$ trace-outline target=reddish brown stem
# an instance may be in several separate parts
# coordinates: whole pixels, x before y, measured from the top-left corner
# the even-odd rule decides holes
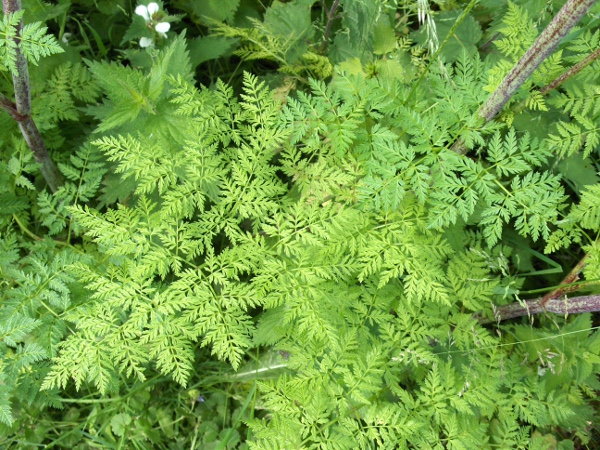
[[[585,266],[588,255],[586,254],[571,271],[561,282],[559,286],[555,289],[544,296],[541,300],[541,306],[546,306],[549,301],[563,297],[567,293],[575,291],[580,287],[571,285],[579,280],[579,275]]]
[[[586,57],[586,58],[570,68],[549,84],[543,87],[540,91],[541,94],[544,95],[561,85],[562,83],[573,76],[578,73],[594,61],[600,56],[600,48],[595,51]]]
[[[538,37],[534,43],[512,69],[479,110],[477,114],[487,122],[491,121],[525,81],[554,50],[571,29],[576,25],[597,0],[568,0],[563,7]],[[463,154],[467,151],[463,138],[458,138],[450,148],[457,153]],[[582,70],[582,66],[575,70]],[[572,76],[575,72],[568,76]]]
[[[8,112],[18,123],[25,140],[32,151],[36,162],[40,165],[40,170],[52,192],[56,192],[63,182],[62,177],[49,155],[40,133],[31,116],[31,107],[30,84],[27,60],[20,49],[20,37],[23,26],[22,19],[17,27],[16,37],[14,37],[16,58],[15,64],[17,69],[16,73],[12,74],[15,98],[14,104],[5,97],[0,98],[0,107]],[[3,9],[5,15],[13,14],[21,10],[21,0],[3,0]]]
[[[499,85],[479,111],[479,115],[487,121],[491,121],[516,91],[551,53],[572,28],[576,25],[597,0],[568,0],[532,45]]]
[[[337,8],[339,7],[340,0],[334,0],[334,1],[329,11],[326,8],[323,1],[323,7],[326,12],[327,22],[325,30],[323,36],[323,40],[321,50],[323,52],[326,50],[333,20],[337,18],[336,15]]]
[[[477,314],[474,317],[482,324],[487,324],[524,316],[530,316],[542,313],[565,314],[577,314],[589,312],[596,312],[600,311],[600,295],[590,295],[571,298],[561,298],[550,299],[542,306],[542,298],[520,302],[516,302],[503,306],[494,308],[494,318],[489,319]]]
[[[5,97],[4,95],[0,94],[0,108],[4,109],[15,121],[20,122],[25,120],[26,118],[19,113],[16,106],[14,102]]]
[[[581,285],[574,285],[579,279],[579,275],[584,268],[587,262],[588,255],[586,254],[562,281],[558,287],[541,298],[520,302],[516,302],[500,307],[494,307],[494,319],[490,319],[483,317],[480,313],[473,315],[480,323],[484,324],[500,321],[523,316],[528,316],[546,312],[561,314],[570,314],[600,311],[600,295],[595,295],[567,298],[565,294],[573,292],[582,287]]]

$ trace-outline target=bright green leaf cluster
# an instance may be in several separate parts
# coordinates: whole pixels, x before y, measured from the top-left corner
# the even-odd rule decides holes
[[[14,75],[18,74],[17,61],[17,46],[14,39],[20,39],[19,51],[26,57],[28,61],[36,65],[42,57],[64,52],[64,50],[58,43],[53,35],[47,34],[47,27],[43,26],[42,22],[38,22],[27,24],[23,27],[19,36],[17,33],[17,28],[25,11],[21,10],[9,15],[3,15],[3,19],[0,23],[0,35],[3,37],[0,40],[0,69],[4,70],[8,70]]]
[[[433,14],[423,3],[405,8],[383,0],[343,2],[331,37],[314,22],[315,1],[273,2],[251,28],[240,27],[235,14],[248,3],[203,1],[180,6],[197,16],[205,10],[217,35],[199,38],[188,47],[184,32],[161,49],[153,48],[126,64],[102,61],[56,63],[34,92],[34,115],[66,181],[55,193],[40,191],[36,164],[14,125],[0,139],[0,434],[21,425],[17,413],[61,405],[59,394],[77,396],[97,391],[103,396],[85,422],[86,437],[97,438],[96,418],[104,414],[103,431],[112,438],[145,443],[159,432],[174,441],[178,424],[196,420],[194,445],[239,443],[236,427],[243,420],[253,433],[249,448],[548,448],[546,440],[565,430],[576,430],[582,443],[589,439],[589,423],[596,423],[600,341],[590,315],[482,325],[517,295],[529,275],[556,275],[562,267],[536,250],[557,251],[578,244],[587,255],[583,275],[592,288],[600,277],[600,191],[595,173],[598,81],[588,72],[547,96],[541,88],[562,72],[562,66],[596,47],[598,34],[584,31],[547,61],[517,95],[500,120],[484,124],[477,112],[487,95],[536,36],[531,6],[509,3],[506,15],[493,14],[499,54],[479,59],[481,11],[474,10],[448,39],[435,64],[396,27],[399,12]],[[237,89],[220,80],[197,88],[192,79],[200,48],[214,41],[219,55],[239,38],[244,61],[273,60],[289,78],[263,79],[245,72]],[[203,370],[213,365],[229,371],[218,375],[244,401],[240,412],[224,421],[227,432],[205,418],[225,402],[222,393],[200,393],[199,386],[214,382]],[[12,71],[11,37],[17,22],[14,16],[4,18],[0,55]],[[34,60],[44,55],[45,29],[26,26],[24,33],[41,48],[26,50]],[[446,35],[462,12],[457,8],[436,14],[441,38]],[[178,406],[150,392],[176,392]],[[550,133],[530,125],[557,123]],[[85,132],[74,134],[72,124],[81,121]],[[284,83],[272,91],[270,81]]]

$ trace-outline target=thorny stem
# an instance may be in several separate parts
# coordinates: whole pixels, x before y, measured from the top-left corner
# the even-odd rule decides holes
[[[579,275],[585,266],[587,262],[588,254],[586,254],[577,264],[571,271],[561,282],[557,288],[551,291],[544,296],[541,301],[541,306],[546,306],[549,301],[557,299],[564,296],[567,293],[572,292],[579,289],[581,287],[577,285],[571,285],[579,280]]]
[[[570,298],[556,298],[547,300],[543,305],[543,298],[512,303],[504,306],[494,308],[494,318],[483,317],[480,313],[473,316],[478,320],[480,324],[488,324],[514,318],[525,316],[530,316],[542,313],[550,313],[566,315],[600,311],[600,295],[590,295]]]
[[[323,36],[323,40],[321,49],[323,52],[326,50],[329,37],[333,21],[336,17],[336,11],[339,6],[340,0],[334,0],[333,4],[329,10],[327,10],[325,5],[323,1],[323,7],[326,12],[327,18],[327,22],[325,30]]]
[[[477,113],[487,121],[492,120],[500,110],[526,80],[552,52],[573,27],[577,24],[597,0],[568,0],[562,8],[539,36],[534,43],[512,69]]]
[[[589,10],[596,0],[568,0],[532,45],[511,70],[485,103],[478,111],[478,115],[487,122],[491,121],[525,81],[554,50],[561,41]],[[575,66],[569,71],[565,72],[568,76],[560,80],[552,89],[574,74],[579,71],[593,60],[589,57],[581,63]],[[459,138],[452,146],[452,150],[462,155],[466,150],[463,139]],[[593,59],[595,52],[591,55]]]
[[[539,90],[540,95],[545,95],[562,84],[564,82],[578,73],[597,59],[600,55],[600,48],[593,52],[584,59],[564,72],[550,83]],[[519,113],[526,107],[527,101],[523,100],[520,105],[519,105],[513,109],[515,113]]]
[[[580,289],[583,286],[579,284],[573,284],[579,280],[579,275],[587,263],[587,253],[575,266],[565,278],[561,282],[557,288],[551,291],[541,298],[525,301],[516,302],[500,307],[494,307],[494,319],[499,322],[500,321],[527,315],[529,316],[545,312],[549,312],[557,314],[570,314],[600,311],[600,295],[595,295],[567,298],[566,294]],[[474,316],[481,324],[491,323],[495,320],[486,318],[479,313]]]
[[[539,92],[543,95],[556,88],[565,81],[578,73],[594,61],[600,56],[600,48],[589,55],[583,60],[578,63],[566,71],[549,84],[543,87]]]
[[[597,0],[568,0],[564,6],[540,35],[532,46],[513,68],[477,113],[487,122],[491,121],[516,91],[542,62],[547,58],[569,31],[576,25]],[[564,279],[558,287],[541,298],[511,304],[494,308],[495,320],[500,321],[527,315],[529,316],[545,312],[549,312],[557,314],[569,314],[600,311],[600,295],[595,295],[567,298],[566,294],[576,290],[581,286],[573,286],[586,264],[586,254]],[[551,83],[540,90],[543,95],[554,89],[566,80],[582,70],[600,56],[600,48],[565,72]],[[459,139],[454,143],[453,150],[462,154],[465,150],[463,140]],[[476,313],[475,318],[482,324],[494,322]]]
[[[18,25],[15,40],[16,65],[17,71],[12,74],[15,97],[14,103],[4,96],[0,96],[0,107],[9,113],[17,122],[25,140],[32,151],[36,162],[40,165],[40,170],[52,192],[56,192],[63,182],[62,177],[49,155],[40,133],[31,116],[31,107],[30,84],[27,61],[20,49],[20,37],[23,26],[22,19]],[[21,0],[2,0],[4,13],[6,15],[13,14],[21,10]]]

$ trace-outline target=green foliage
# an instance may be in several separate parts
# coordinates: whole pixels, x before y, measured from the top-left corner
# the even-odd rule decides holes
[[[68,249],[58,251],[51,242],[46,241],[25,245],[19,244],[14,234],[8,234],[1,237],[0,243],[3,255],[0,268],[1,282],[3,286],[2,305],[0,309],[0,323],[2,362],[2,402],[0,420],[5,424],[10,426],[16,418],[12,411],[16,407],[51,405],[60,406],[58,391],[39,391],[42,381],[49,368],[48,360],[57,354],[59,342],[64,338],[68,328],[65,316],[73,306],[71,287],[75,280],[68,267],[77,261],[89,261],[89,259]],[[20,256],[27,250],[27,257]]]
[[[568,214],[560,223],[558,228],[553,234],[549,240],[547,246],[547,251],[555,251],[572,243],[572,242],[581,243],[587,229],[596,234],[600,231],[600,200],[600,185],[596,184],[587,188],[582,192],[582,196],[579,204],[573,206]]]
[[[151,360],[156,360],[160,371],[185,384],[193,367],[193,342],[201,335],[205,345],[212,344],[213,351],[236,367],[240,364],[244,349],[251,345],[248,336],[252,327],[247,310],[260,304],[245,284],[237,285],[234,281],[257,265],[263,251],[261,239],[248,234],[243,221],[250,221],[255,229],[259,219],[267,216],[277,209],[277,200],[284,191],[282,183],[274,176],[274,169],[266,166],[284,133],[271,133],[279,107],[255,78],[247,77],[244,102],[238,107],[229,90],[223,85],[219,96],[208,95],[209,104],[205,106],[201,98],[203,93],[194,90],[183,78],[172,78],[177,91],[192,97],[179,111],[179,116],[186,117],[187,128],[179,131],[184,136],[178,141],[157,129],[154,136],[138,139],[130,137],[104,138],[95,142],[111,159],[117,161],[116,172],[125,172],[136,179],[136,207],[109,211],[104,217],[86,208],[76,207],[69,211],[111,260],[98,272],[86,267],[77,267],[78,275],[90,285],[96,286],[96,306],[89,304],[71,317],[76,323],[88,323],[82,336],[72,336],[64,342],[59,363],[46,380],[46,387],[63,386],[71,376],[79,387],[84,380],[94,383],[102,393],[115,385],[117,371],[134,374],[143,381],[143,367]],[[235,247],[215,253],[210,240],[220,235]],[[199,119],[214,109],[222,111],[215,127]],[[233,138],[236,147],[220,156],[216,152],[216,145]],[[161,286],[148,281],[156,275],[170,281]],[[100,350],[107,345],[114,349],[109,355]],[[247,111],[234,117],[231,113],[240,109]],[[115,67],[112,77],[119,76],[120,70]],[[129,343],[121,341],[123,335],[129,336]],[[190,158],[200,164],[190,166]]]
[[[245,60],[263,59],[273,61],[280,65],[280,71],[297,76],[306,71],[321,77],[329,77],[332,72],[331,64],[328,59],[311,51],[306,51],[305,40],[311,36],[298,35],[296,30],[290,27],[287,29],[279,25],[274,31],[266,25],[253,19],[251,28],[237,28],[222,24],[214,24],[213,29],[216,34],[228,38],[240,38],[245,44],[234,53]],[[283,19],[272,15],[271,21],[282,21]],[[307,16],[309,9],[304,7],[304,14],[299,17]],[[291,11],[287,13],[297,15],[296,11]]]
[[[55,235],[63,231],[70,219],[67,207],[82,202],[90,202],[98,192],[102,178],[106,171],[98,153],[92,146],[87,145],[70,156],[70,164],[60,164],[59,168],[68,181],[56,192],[51,195],[46,192],[41,192],[38,198],[39,213],[43,219],[41,224],[48,229],[48,235]]]
[[[559,121],[556,126],[556,134],[549,134],[549,142],[560,156],[569,156],[583,149],[584,156],[587,156],[597,149],[600,144],[600,134],[597,124],[600,119],[600,91],[597,85],[592,84],[581,87],[575,86],[554,99],[554,104],[570,116],[571,122]]]
[[[43,26],[42,22],[37,22],[28,24],[23,27],[21,33],[17,37],[17,27],[25,12],[21,10],[9,15],[3,15],[3,19],[0,23],[0,33],[3,37],[0,41],[0,59],[1,63],[0,67],[3,71],[8,69],[14,76],[18,73],[17,62],[17,45],[14,40],[19,38],[19,50],[26,57],[28,61],[36,65],[41,57],[63,52],[64,50],[58,43],[53,35],[47,33],[47,27]]]
[[[477,54],[476,44],[482,39],[482,33],[479,23],[469,14],[466,19],[459,26],[452,35],[450,40],[443,48],[441,54],[445,61],[450,62],[456,61],[464,51],[470,56]],[[459,16],[460,11],[448,11],[441,14],[436,17],[436,29],[440,41],[444,41]],[[420,30],[415,36],[415,41],[426,47],[428,37],[426,30]],[[509,48],[515,48],[510,45]]]
[[[175,40],[176,45],[171,45],[167,51],[162,53],[159,61],[155,62],[149,74],[145,74],[140,70],[111,63],[101,62],[95,62],[90,66],[90,70],[100,87],[107,91],[108,95],[101,105],[88,107],[88,112],[101,122],[96,131],[100,132],[114,129],[130,123],[137,119],[141,129],[154,128],[160,129],[167,127],[174,136],[178,133],[179,121],[169,110],[169,105],[165,96],[165,85],[166,77],[184,74],[189,79],[191,70],[182,38]]]
[[[387,99],[389,90],[379,80],[339,74],[331,86],[311,80],[312,93],[290,99],[283,109],[254,77],[247,75],[240,104],[224,84],[198,91],[185,81],[186,73],[170,77],[168,114],[186,118],[177,134],[157,127],[150,136],[106,136],[93,143],[115,162],[115,171],[134,178],[133,203],[102,213],[78,206],[69,210],[107,262],[94,268],[76,265],[77,276],[92,292],[91,301],[70,316],[79,329],[65,340],[43,387],[64,387],[71,378],[78,389],[90,382],[102,393],[118,389],[118,373],[143,381],[149,363],[185,386],[192,373],[195,343],[209,345],[216,356],[238,367],[246,349],[254,345],[273,345],[290,355],[288,365],[296,376],[261,385],[265,406],[277,420],[252,422],[258,448],[321,445],[349,448],[370,441],[435,447],[441,434],[458,445],[501,439],[488,424],[497,418],[513,428],[518,419],[537,427],[560,424],[582,426],[592,413],[574,409],[565,392],[540,387],[536,370],[519,367],[523,354],[516,350],[499,357],[497,339],[463,311],[486,311],[500,281],[486,268],[484,242],[493,247],[508,222],[525,237],[546,239],[564,200],[558,177],[547,171],[536,172],[550,157],[546,146],[511,129],[502,132],[489,126],[473,134],[472,145],[481,145],[478,162],[443,148],[456,137],[452,124],[458,115],[434,70],[430,76],[433,95],[411,108]],[[468,94],[480,79],[472,76],[483,69],[463,60],[459,76],[467,90],[464,106],[477,104]],[[466,250],[455,251],[438,232],[447,228]],[[458,220],[476,225],[480,234],[471,237],[456,226]],[[250,311],[258,306],[267,310],[255,330]],[[122,68],[104,66],[105,79],[119,78]],[[295,184],[290,192],[275,173],[278,167]],[[371,187],[376,173],[380,186],[395,185],[391,194]],[[508,363],[512,378],[502,383],[501,370]],[[435,117],[426,115],[432,102],[440,105]],[[405,399],[403,408],[388,401],[395,396]],[[362,423],[372,424],[373,435],[363,433]],[[402,141],[392,130],[402,128],[407,137]],[[149,76],[130,71],[140,81]],[[527,408],[519,399],[538,406]],[[483,418],[476,427],[471,417]],[[403,427],[393,421],[402,416]]]
[[[41,124],[45,125],[44,129],[49,125],[68,120],[75,121],[79,119],[80,115],[77,108],[77,101],[85,103],[93,103],[99,95],[99,88],[93,81],[91,75],[82,64],[77,65],[67,62],[57,67],[55,71],[37,97],[34,103],[35,112]]]
[[[446,40],[462,9],[462,2],[440,3],[437,15],[425,2],[407,6],[386,0],[342,1],[337,11],[311,0],[284,2],[180,2],[171,5],[191,16],[167,16],[178,29],[141,51],[133,41],[153,33],[124,2],[100,2],[101,18],[115,17],[114,36],[108,37],[91,14],[86,26],[96,41],[48,58],[48,67],[32,68],[33,115],[66,181],[54,194],[44,189],[31,153],[12,121],[0,139],[0,433],[3,445],[123,448],[564,448],[591,445],[598,417],[600,340],[594,315],[530,317],[485,326],[501,306],[556,287],[559,267],[571,270],[581,249],[587,255],[580,285],[595,295],[600,274],[600,192],[597,175],[598,75],[587,69],[546,96],[541,89],[593,50],[599,33],[585,29],[543,64],[509,104],[500,120],[483,123],[476,111],[536,36],[535,4],[517,2],[494,14],[492,0],[471,12]],[[207,74],[207,87],[195,85],[196,68],[230,67],[229,50],[249,67],[286,74],[262,76],[228,73],[233,85]],[[6,18],[0,45],[5,66],[12,70],[9,48],[16,15]],[[479,50],[489,32],[499,33],[494,55]],[[434,24],[438,24],[441,60],[431,62]],[[65,10],[31,11],[42,19],[69,18]],[[56,42],[37,25],[34,42]],[[118,49],[127,62],[96,58]],[[196,33],[206,23],[214,34]],[[50,55],[37,48],[29,57]],[[411,35],[404,25],[422,28]]]

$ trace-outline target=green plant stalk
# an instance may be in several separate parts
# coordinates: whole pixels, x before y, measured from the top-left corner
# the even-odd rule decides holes
[[[425,76],[428,72],[430,68],[434,61],[436,61],[441,52],[444,47],[454,35],[455,32],[460,25],[468,15],[473,8],[476,4],[478,0],[472,0],[462,12],[448,33],[448,34],[444,40],[439,46],[437,50],[431,58],[423,71],[420,75],[416,82],[412,83],[412,87],[403,104],[409,103],[408,102]]]
[[[63,183],[63,178],[49,155],[40,133],[31,115],[31,105],[30,84],[27,60],[19,48],[20,39],[16,37],[15,44],[17,73],[12,75],[14,88],[15,102],[13,103],[4,96],[0,97],[0,106],[8,112],[17,122],[25,140],[32,151],[36,162],[40,165],[40,171],[52,191],[56,192]],[[21,0],[3,0],[4,15],[14,14],[22,9]],[[17,28],[17,35],[20,36],[23,26],[22,19]]]
[[[562,8],[539,36],[534,43],[521,58],[488,99],[478,112],[479,116],[483,118],[488,122],[492,120],[525,81],[553,51],[572,28],[576,25],[597,0],[568,0]]]
[[[256,380],[253,384],[251,389],[247,396],[245,401],[238,415],[236,421],[232,425],[228,432],[220,442],[216,448],[217,450],[221,450],[225,449],[234,432],[237,428],[243,416],[251,401],[255,396],[257,385]]]

